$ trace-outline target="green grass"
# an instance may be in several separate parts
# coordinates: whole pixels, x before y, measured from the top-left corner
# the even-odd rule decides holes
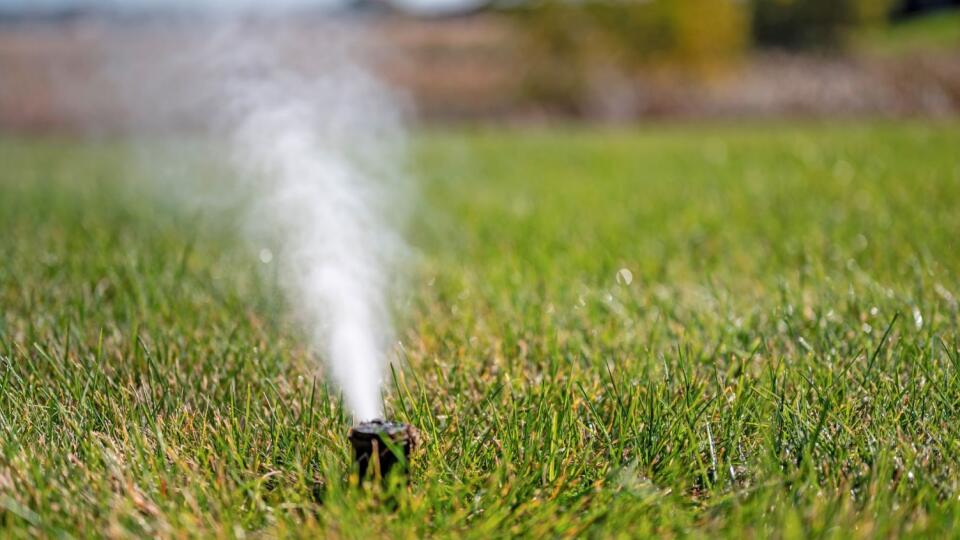
[[[866,51],[885,54],[921,53],[932,51],[954,51],[960,48],[960,10],[948,10],[909,19],[882,27],[865,29],[855,36],[854,42],[858,48]]]
[[[651,127],[638,131],[450,132],[422,135],[415,148],[421,200],[409,236],[418,254],[409,288],[397,299],[405,314],[398,323],[404,354],[386,398],[391,416],[420,426],[428,442],[413,462],[410,488],[362,490],[350,487],[345,415],[335,391],[313,377],[315,360],[284,313],[274,272],[233,236],[231,224],[207,214],[177,210],[133,180],[120,144],[2,139],[0,156],[0,536],[319,536],[340,537],[504,536],[887,537],[906,533],[948,538],[960,531],[960,125],[912,123],[833,126]],[[632,272],[631,283],[616,280],[620,268]]]

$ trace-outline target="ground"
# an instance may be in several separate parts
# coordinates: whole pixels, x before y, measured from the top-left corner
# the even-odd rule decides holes
[[[386,389],[389,415],[421,427],[426,443],[411,464],[410,486],[396,483],[387,492],[352,488],[346,434],[350,422],[280,300],[275,269],[237,238],[229,218],[179,208],[142,185],[124,144],[0,138],[0,536],[317,536],[338,537],[507,536],[881,537],[908,534],[947,537],[960,530],[960,205],[960,125],[928,123],[775,124],[745,126],[649,126],[634,130],[571,129],[423,133],[414,142],[412,167],[419,187],[408,237],[412,246],[406,281],[396,301],[401,358]]]

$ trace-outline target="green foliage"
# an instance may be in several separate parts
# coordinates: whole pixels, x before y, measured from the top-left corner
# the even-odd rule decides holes
[[[866,52],[897,55],[902,54],[913,54],[934,51],[948,51],[960,48],[960,10],[938,12],[897,22],[886,26],[866,28],[856,34],[856,46]]]
[[[161,204],[130,179],[121,145],[0,140],[0,537],[385,537],[828,537],[832,538],[951,537],[960,526],[960,307],[960,127],[941,123],[804,127],[793,125],[612,131],[437,133],[416,144],[423,199],[411,235],[421,256],[402,301],[408,315],[399,328],[405,358],[387,387],[390,415],[421,427],[428,443],[413,462],[412,486],[394,485],[390,494],[350,488],[346,420],[336,392],[314,378],[314,361],[280,303],[275,272],[235,239],[231,224]]]
[[[766,46],[772,45],[793,48],[835,48],[843,45],[852,29],[885,21],[892,5],[892,0],[753,0],[752,35],[758,44]]]
[[[561,0],[547,0],[519,12],[520,27],[527,38],[526,57],[529,63],[530,81],[536,97],[575,105],[581,98],[588,80],[599,72],[614,70],[627,75],[667,66],[706,75],[728,64],[739,56],[746,41],[747,13],[742,4],[734,0],[653,0],[638,2],[568,2]]]

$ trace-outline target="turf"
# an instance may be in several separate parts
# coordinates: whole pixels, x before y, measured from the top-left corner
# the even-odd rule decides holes
[[[177,209],[135,180],[121,143],[1,139],[0,150],[0,536],[221,537],[262,536],[344,537],[503,536],[823,537],[956,536],[960,526],[960,152],[960,127],[955,124],[872,124],[649,127],[633,131],[593,130],[439,132],[420,135],[414,146],[419,201],[408,236],[415,249],[407,286],[397,298],[402,359],[387,386],[390,415],[421,427],[427,442],[411,464],[411,486],[353,488],[345,433],[349,425],[336,392],[315,375],[317,360],[285,313],[274,269],[237,238],[229,218]]]

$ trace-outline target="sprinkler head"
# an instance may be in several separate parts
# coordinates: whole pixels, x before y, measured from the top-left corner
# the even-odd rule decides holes
[[[419,431],[412,425],[376,419],[359,424],[350,429],[348,436],[354,451],[354,460],[358,465],[361,482],[366,478],[369,470],[373,477],[385,479],[396,464],[401,462],[406,463],[412,453],[419,444]]]

